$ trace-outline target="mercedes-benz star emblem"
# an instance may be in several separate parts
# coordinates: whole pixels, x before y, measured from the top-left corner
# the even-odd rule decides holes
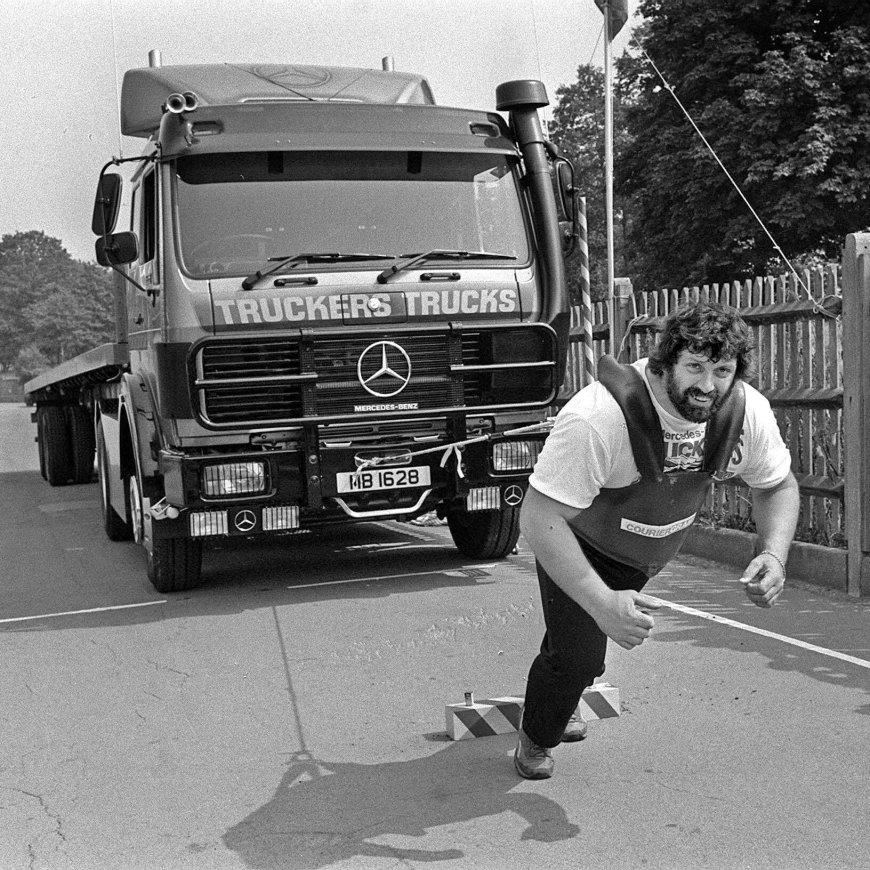
[[[363,388],[373,396],[385,398],[397,395],[407,386],[411,377],[411,360],[406,351],[399,345],[391,341],[378,341],[366,347],[360,355],[357,366],[358,379]]]
[[[507,487],[504,491],[503,498],[506,503],[511,506],[516,506],[522,502],[524,495],[523,488],[514,484]]]
[[[248,532],[255,528],[256,524],[256,515],[250,510],[244,509],[236,512],[234,519],[234,524],[237,530],[241,532]]]

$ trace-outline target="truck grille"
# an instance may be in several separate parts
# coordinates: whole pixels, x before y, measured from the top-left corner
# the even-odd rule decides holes
[[[191,379],[197,417],[208,427],[287,425],[313,419],[327,420],[352,419],[368,411],[386,414],[511,405],[548,405],[555,393],[555,336],[547,326],[511,327],[523,337],[525,362],[494,363],[487,330],[399,332],[392,334],[333,336],[277,336],[256,338],[207,340],[197,345],[191,358]],[[531,329],[535,333],[530,352],[527,338]]]

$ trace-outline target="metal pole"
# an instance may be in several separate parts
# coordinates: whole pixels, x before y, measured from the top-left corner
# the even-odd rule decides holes
[[[612,77],[612,54],[610,16],[610,0],[605,0],[603,11],[604,17],[604,56],[605,102],[604,120],[605,124],[605,199],[607,255],[607,285],[608,315],[610,323],[610,353],[615,356],[618,349],[615,343],[615,309],[614,300],[615,288],[613,220],[613,136]]]
[[[581,300],[581,311],[583,330],[583,341],[584,377],[583,382],[584,386],[595,380],[596,369],[594,357],[593,334],[593,316],[590,289],[590,278],[588,266],[588,236],[586,210],[586,197],[580,197],[578,210],[580,222],[579,231],[580,276]]]

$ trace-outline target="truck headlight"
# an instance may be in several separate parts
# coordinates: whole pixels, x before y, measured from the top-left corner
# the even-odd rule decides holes
[[[507,441],[494,443],[492,447],[492,453],[493,471],[498,472],[506,472],[532,470],[542,447],[542,441]]]
[[[204,466],[202,470],[202,493],[208,497],[220,497],[253,494],[265,492],[267,484],[265,463],[257,461],[225,463]]]

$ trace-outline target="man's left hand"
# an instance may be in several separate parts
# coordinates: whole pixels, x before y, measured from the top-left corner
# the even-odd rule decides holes
[[[782,566],[778,560],[769,553],[761,553],[750,562],[740,579],[748,598],[757,606],[770,608],[783,591],[785,579]]]

